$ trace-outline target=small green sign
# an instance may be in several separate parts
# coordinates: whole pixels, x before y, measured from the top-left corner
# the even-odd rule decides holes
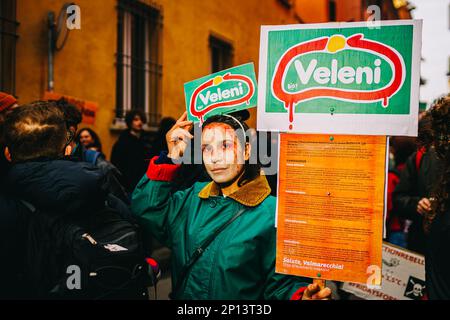
[[[242,65],[218,72],[184,84],[186,107],[189,120],[196,122],[202,122],[212,115],[223,114],[234,112],[257,106],[257,84],[253,62]]]

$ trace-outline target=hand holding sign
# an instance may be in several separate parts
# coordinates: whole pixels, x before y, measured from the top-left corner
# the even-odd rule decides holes
[[[304,292],[302,298],[302,300],[331,300],[331,289],[327,287],[326,287],[322,289],[321,288],[318,283],[312,283],[314,284],[310,284]]]
[[[184,112],[182,116],[178,119],[176,123],[166,135],[166,139],[168,147],[169,153],[168,151],[168,156],[173,159],[178,159],[183,155],[188,143],[193,137],[189,132],[192,126],[192,121],[187,121],[187,112]]]

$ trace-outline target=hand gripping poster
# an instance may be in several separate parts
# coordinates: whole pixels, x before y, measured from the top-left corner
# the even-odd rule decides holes
[[[368,27],[366,22],[313,24],[278,26],[262,26],[258,86],[258,111],[257,130],[305,133],[313,133],[417,136],[417,123],[419,104],[420,61],[422,20],[402,20],[400,21],[381,21],[379,27]]]

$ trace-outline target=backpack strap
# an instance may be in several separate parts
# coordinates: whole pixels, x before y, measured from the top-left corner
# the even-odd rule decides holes
[[[86,163],[87,162],[95,165],[97,161],[97,160],[101,153],[97,151],[89,149],[85,151],[84,159]]]
[[[174,298],[184,282],[187,276],[189,271],[195,263],[202,255],[206,249],[217,237],[220,233],[224,230],[234,221],[245,212],[246,208],[243,207],[230,219],[220,227],[212,234],[195,250],[190,259],[182,268],[179,274],[178,279],[172,291],[169,296],[172,300]]]

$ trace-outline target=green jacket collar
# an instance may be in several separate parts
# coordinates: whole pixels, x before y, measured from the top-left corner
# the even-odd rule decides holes
[[[255,207],[264,201],[271,193],[271,189],[264,174],[260,176],[253,180],[240,187],[237,191],[230,195],[228,197],[233,199],[243,205],[251,207]],[[220,192],[220,188],[213,180],[203,188],[199,193],[199,197],[203,199],[207,199],[211,196],[219,196]]]

